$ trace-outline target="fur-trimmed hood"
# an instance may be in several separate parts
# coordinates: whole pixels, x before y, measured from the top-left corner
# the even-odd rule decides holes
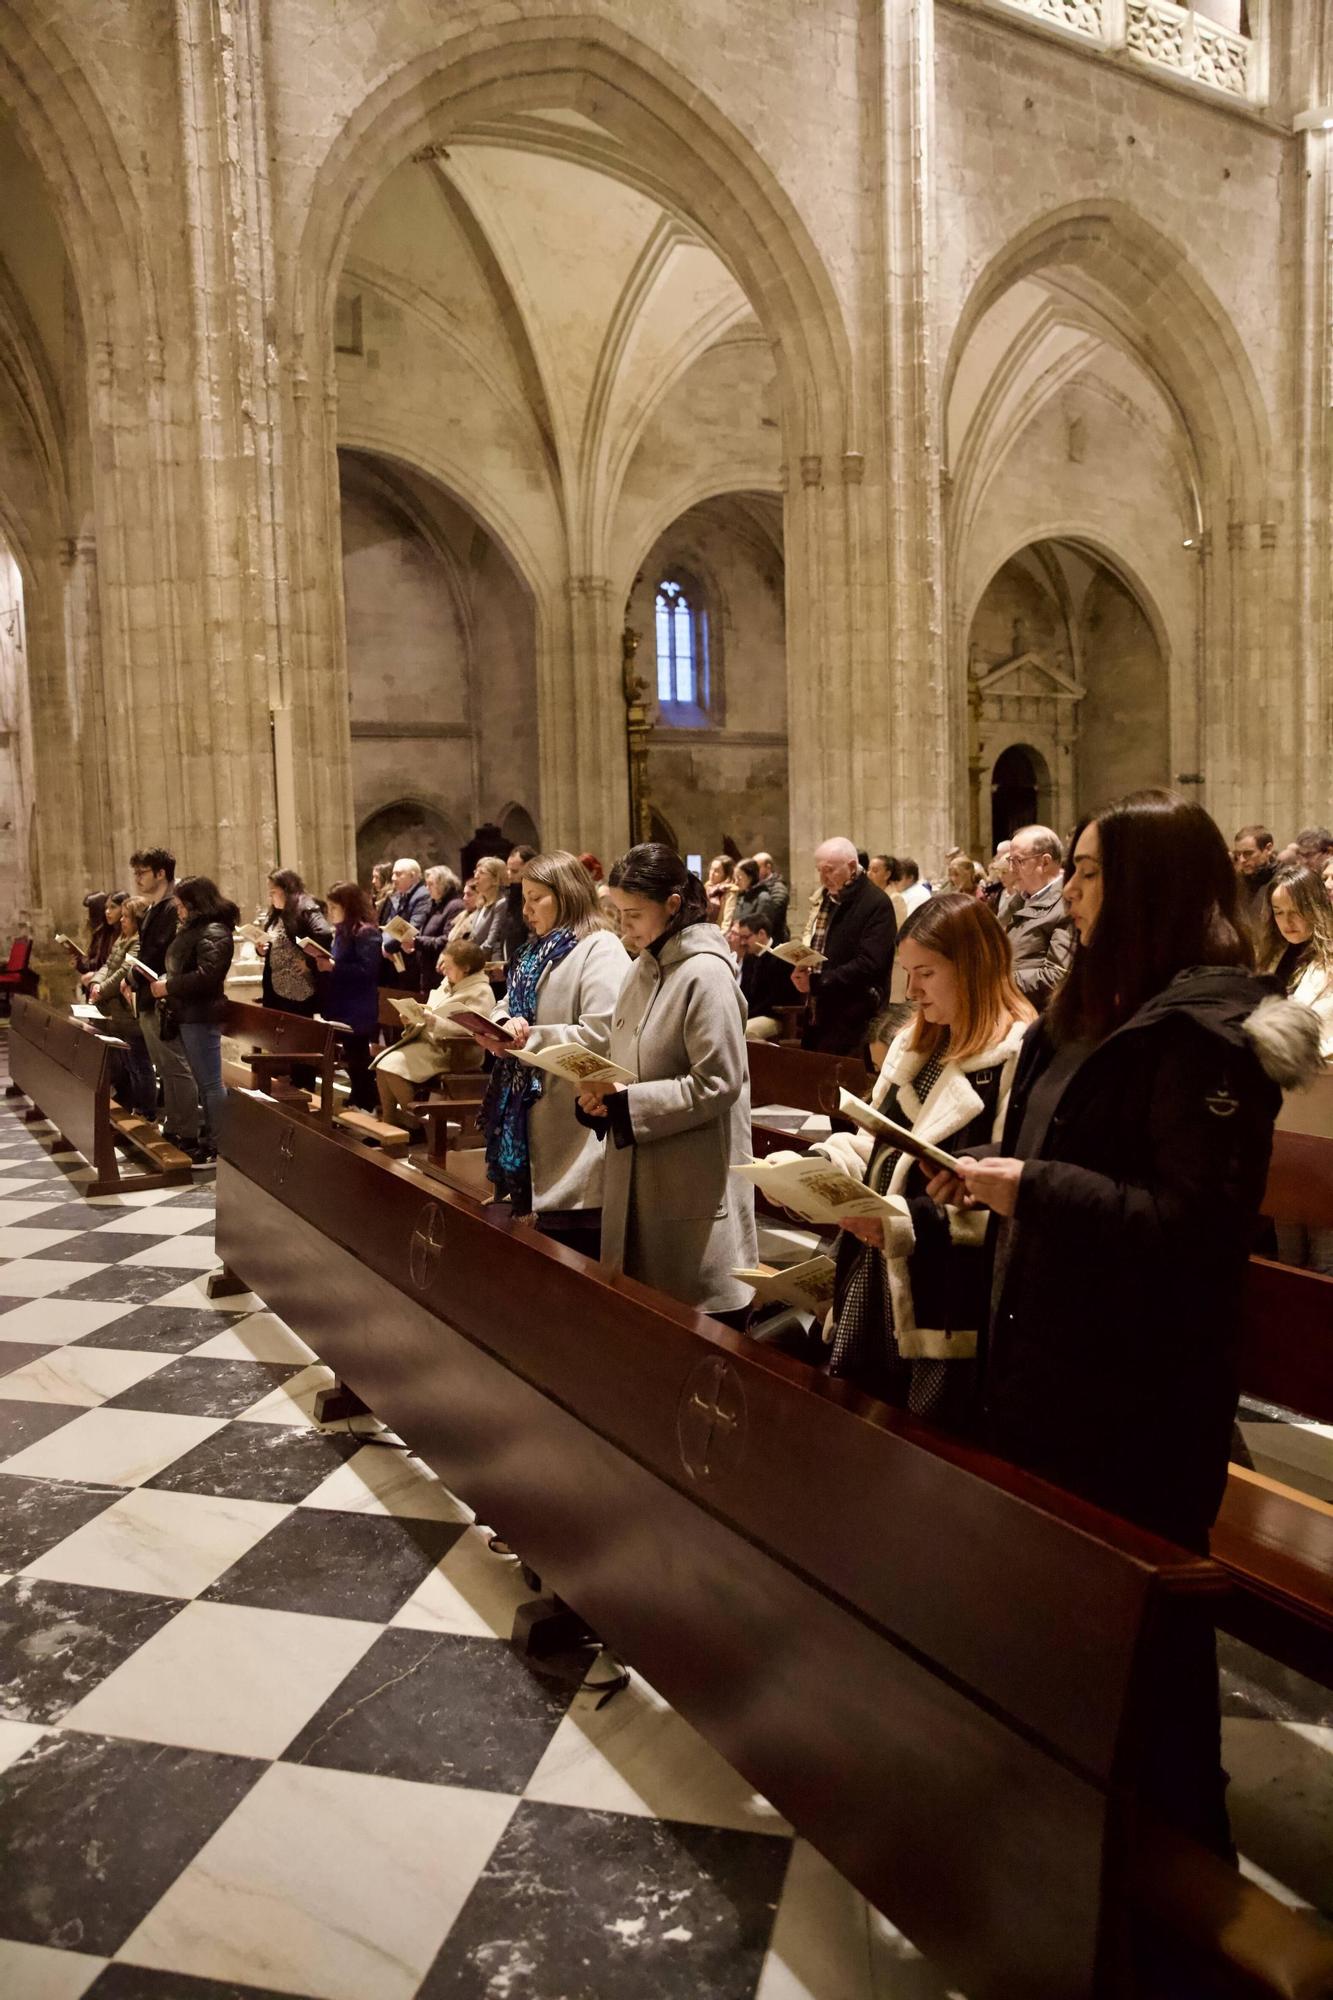
[[[1182,971],[1126,1024],[1126,1031],[1148,1025],[1170,1014],[1183,1014],[1205,1032],[1237,1048],[1250,1048],[1268,1077],[1285,1091],[1311,1083],[1321,1073],[1320,1022],[1311,1007],[1283,996],[1276,980],[1238,967],[1201,967]]]

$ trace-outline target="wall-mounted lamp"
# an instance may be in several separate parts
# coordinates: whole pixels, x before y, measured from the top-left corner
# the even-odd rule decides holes
[[[1313,107],[1296,115],[1293,121],[1293,131],[1297,133],[1318,130],[1328,131],[1333,129],[1333,104]]]

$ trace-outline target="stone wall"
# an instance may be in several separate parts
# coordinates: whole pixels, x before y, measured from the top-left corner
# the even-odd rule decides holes
[[[445,676],[468,733],[426,747],[438,808],[462,815],[522,804],[549,840],[613,851],[626,834],[619,638],[632,579],[671,521],[714,495],[741,490],[783,499],[786,841],[797,874],[831,825],[852,827],[869,846],[937,852],[969,810],[967,652],[971,611],[1005,557],[1032,536],[1085,538],[1132,587],[1169,662],[1169,766],[1230,824],[1260,816],[1283,828],[1328,815],[1333,586],[1327,384],[1333,340],[1333,138],[1291,132],[1291,111],[1333,97],[1333,29],[1319,0],[1272,8],[1270,111],[1236,107],[1056,41],[980,0],[727,0],[520,0],[415,1],[179,0],[174,9],[0,0],[0,167],[23,196],[0,212],[0,522],[24,585],[39,903],[62,923],[135,838],[162,839],[231,886],[257,881],[275,854],[320,882],[352,864],[357,820],[397,779],[352,732],[365,614],[345,611],[337,451],[362,452],[428,482],[487,536],[490,555],[458,556],[471,680]],[[449,655],[443,601],[413,573],[418,614]],[[777,812],[778,766],[755,758],[744,790],[766,792],[761,832]],[[960,380],[972,383],[970,452],[950,423]],[[725,793],[733,765],[703,763],[693,778]],[[1110,621],[1128,662],[1143,660],[1142,634]],[[494,660],[522,662],[517,677],[490,685]],[[1003,316],[1023,285],[1036,317]]]

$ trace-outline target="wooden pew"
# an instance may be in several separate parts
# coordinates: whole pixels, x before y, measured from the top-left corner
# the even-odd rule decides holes
[[[291,1080],[293,1067],[308,1067],[318,1074],[317,1113],[322,1123],[331,1124],[334,1112],[333,1078],[336,1055],[336,1031],[333,1024],[247,1002],[229,1000],[222,1028],[224,1081],[230,1086],[258,1086],[282,1102],[307,1104],[308,1094]]]
[[[30,996],[17,994],[12,1001],[8,1042],[11,1082],[6,1095],[28,1097],[35,1108],[31,1115],[49,1118],[67,1144],[80,1153],[94,1170],[95,1178],[83,1191],[92,1195],[191,1183],[191,1158],[163,1138],[155,1126],[114,1104],[111,1092],[113,1056],[124,1043]],[[140,1166],[124,1173],[117,1141],[132,1148]]]
[[[217,1246],[234,1281],[253,1288],[528,1562],[974,2000],[1113,2000],[1137,1992],[1122,1950],[1140,1900],[1162,1900],[1178,1859],[1162,1853],[1141,1806],[1144,1736],[1185,1620],[1211,1608],[1227,1586],[1219,1570],[982,1454],[945,1439],[622,1277],[615,1277],[457,1193],[253,1097],[234,1098],[219,1164]],[[1190,1922],[1205,1960],[1236,1960],[1250,1894],[1219,1864],[1188,1850],[1216,1905],[1190,1891]],[[1307,1994],[1333,1993],[1333,1953],[1264,1897],[1286,1965],[1315,1952]],[[1266,1967],[1253,1992],[1289,1992]]]

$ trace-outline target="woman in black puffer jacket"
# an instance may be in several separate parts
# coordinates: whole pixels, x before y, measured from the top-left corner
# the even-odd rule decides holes
[[[180,925],[167,951],[164,976],[153,982],[152,992],[164,1005],[160,1031],[165,1041],[178,1035],[198,1088],[204,1112],[204,1135],[194,1153],[197,1161],[215,1158],[227,1098],[221,1072],[221,1025],[226,1009],[224,988],[234,951],[234,929],[240,913],[208,877],[196,876],[178,879],[172,894]]]
[[[1076,831],[1064,894],[1079,940],[1068,976],[1022,1049],[999,1156],[963,1162],[967,1197],[993,1211],[990,1322],[981,1361],[988,1438],[1004,1456],[1201,1555],[1224,1491],[1236,1404],[1241,1302],[1282,1088],[1304,1081],[1318,1066],[1318,1022],[1253,970],[1251,944],[1237,917],[1235,877],[1223,838],[1202,807],[1157,790],[1119,800]],[[1175,1685],[1159,1689],[1159,1740],[1146,1763],[1160,1814],[1215,1848],[1228,1851],[1213,1631],[1206,1612],[1188,1634],[1182,1614]],[[940,1177],[930,1192],[952,1198],[958,1184]]]

